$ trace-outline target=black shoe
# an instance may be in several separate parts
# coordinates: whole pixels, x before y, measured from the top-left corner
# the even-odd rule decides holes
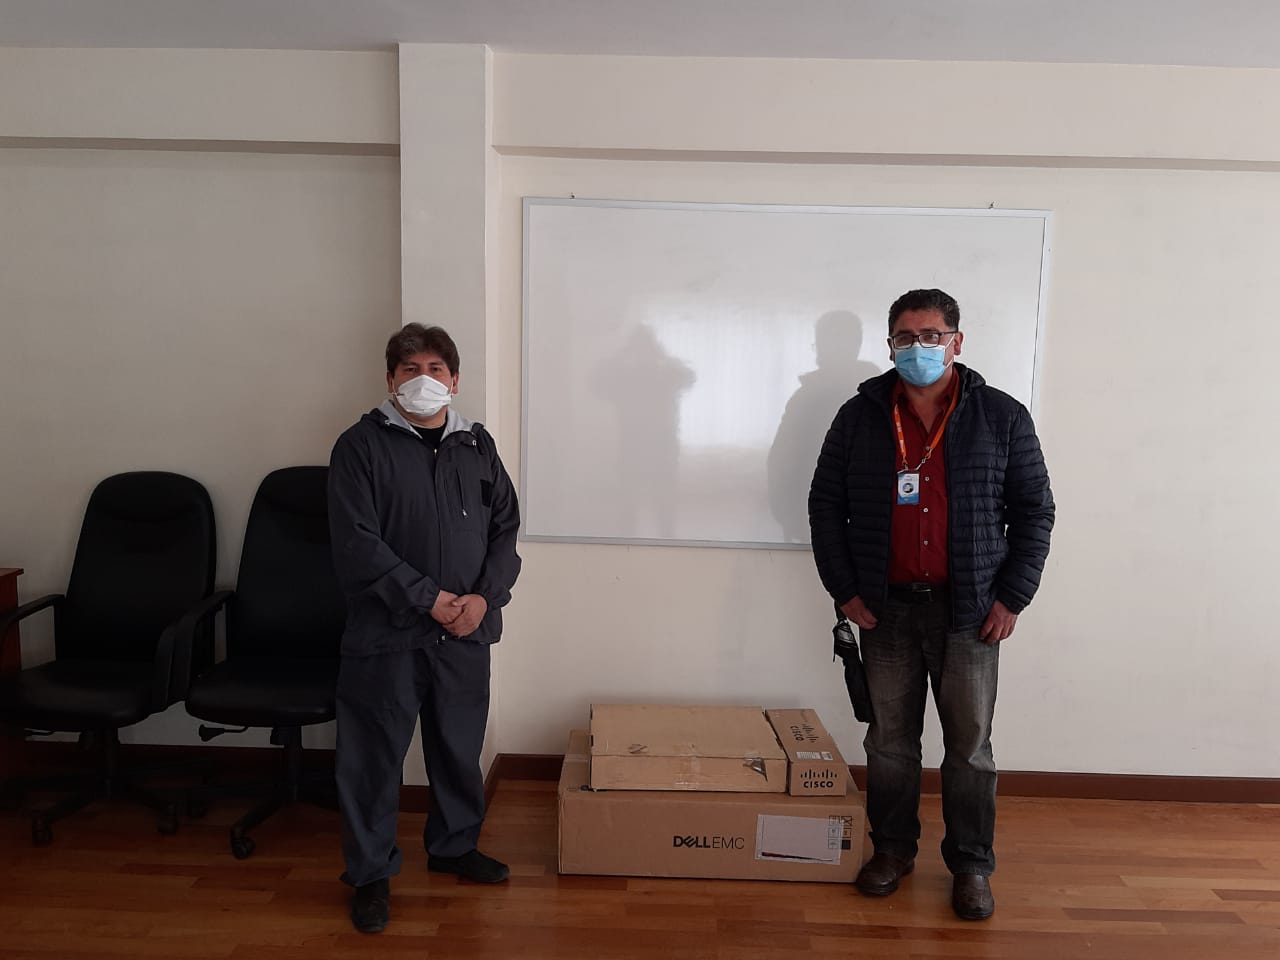
[[[428,855],[428,870],[456,874],[477,883],[497,883],[507,880],[510,871],[506,865],[481,853],[477,849],[457,857],[448,857]]]
[[[855,885],[860,892],[873,896],[886,896],[897,890],[900,879],[911,873],[914,868],[914,859],[904,860],[886,853],[877,852],[861,869],[855,880]]]
[[[389,880],[384,878],[361,886],[357,887],[351,902],[351,918],[354,928],[363,933],[374,933],[382,931],[386,927],[389,916]]]
[[[993,915],[995,907],[994,900],[987,877],[973,874],[957,874],[953,881],[952,904],[954,912],[962,919],[973,920],[984,920]]]

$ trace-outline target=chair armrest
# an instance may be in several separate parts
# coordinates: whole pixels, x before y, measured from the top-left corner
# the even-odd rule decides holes
[[[41,610],[51,607],[57,608],[65,599],[65,595],[59,594],[51,594],[19,606],[0,617],[0,641],[10,629],[22,620]]]
[[[190,682],[196,631],[203,622],[214,615],[235,594],[230,589],[214,593],[198,603],[165,629],[157,645],[154,678],[154,702],[162,709],[185,698]]]

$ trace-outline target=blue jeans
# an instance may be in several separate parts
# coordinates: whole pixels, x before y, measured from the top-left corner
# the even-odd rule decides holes
[[[927,682],[931,685],[943,733],[944,751],[941,773],[945,836],[940,849],[950,872],[989,875],[994,871],[993,842],[997,775],[990,740],[997,687],[999,644],[988,645],[978,640],[978,628],[959,631],[950,630],[950,608],[944,590],[940,599],[918,604],[890,601],[872,608],[879,621],[874,629],[861,631],[862,654],[875,716],[863,741],[868,760],[867,813],[874,850],[905,859],[913,859],[918,851],[921,750]]]

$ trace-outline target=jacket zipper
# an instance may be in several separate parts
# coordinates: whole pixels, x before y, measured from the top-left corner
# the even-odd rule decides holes
[[[437,485],[436,494],[437,528],[440,534],[438,538],[438,569],[443,580],[445,568],[444,531],[446,527],[441,509],[441,488]],[[443,454],[446,448],[447,436],[442,439],[440,446],[436,452],[433,481],[438,477],[438,472],[442,467]],[[439,646],[444,642],[446,632],[442,626],[438,627],[435,645]]]
[[[457,474],[457,482],[461,505],[462,515],[465,519],[468,515],[465,505],[465,494],[461,476]],[[442,438],[440,448],[436,451],[435,470],[439,470],[441,466],[441,455],[446,448],[448,436]],[[443,576],[444,568],[444,539],[442,535],[439,539],[438,555],[439,559],[439,569]],[[436,496],[437,524],[440,529],[444,529],[440,512],[440,497]],[[435,643],[439,646],[444,640],[444,632],[441,628]],[[471,445],[475,445],[472,439]]]

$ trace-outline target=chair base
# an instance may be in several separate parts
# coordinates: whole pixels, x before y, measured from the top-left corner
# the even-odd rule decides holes
[[[248,832],[279,812],[296,803],[303,802],[329,809],[337,809],[336,788],[331,774],[302,774],[303,751],[300,728],[277,728],[273,733],[273,742],[283,745],[281,775],[272,781],[207,785],[191,789],[187,799],[188,813],[193,816],[203,815],[210,795],[238,795],[267,789],[271,793],[232,824],[229,830],[229,847],[235,859],[247,859],[257,846]]]
[[[248,811],[232,825],[229,831],[229,847],[235,859],[245,859],[252,855],[256,847],[255,841],[247,832],[277,813],[296,803],[302,802],[328,809],[337,809],[336,793],[330,777],[320,782],[304,782],[292,787],[277,785],[277,792]]]
[[[117,730],[101,731],[101,762],[93,771],[11,779],[0,785],[0,792],[12,806],[21,805],[24,794],[65,788],[71,791],[48,806],[31,812],[31,834],[33,844],[39,846],[50,844],[53,839],[52,824],[99,800],[125,799],[149,808],[156,813],[157,830],[163,834],[174,834],[178,828],[178,802],[176,796],[169,796],[143,787],[139,781],[156,773],[188,768],[190,764],[132,769],[121,769],[118,762],[119,738]]]
[[[176,833],[178,828],[178,804],[176,800],[164,797],[135,783],[111,784],[99,781],[88,784],[83,789],[62,798],[50,806],[31,814],[31,841],[36,846],[47,845],[53,841],[52,823],[80,810],[97,800],[126,799],[150,808],[157,813],[156,823],[158,832],[165,835]]]

